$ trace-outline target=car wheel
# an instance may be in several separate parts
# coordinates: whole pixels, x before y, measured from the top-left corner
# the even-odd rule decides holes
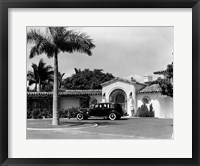
[[[116,120],[117,118],[117,117],[116,113],[110,113],[108,117],[110,120]]]
[[[78,113],[76,116],[77,120],[83,120],[84,119],[84,115],[82,113]]]

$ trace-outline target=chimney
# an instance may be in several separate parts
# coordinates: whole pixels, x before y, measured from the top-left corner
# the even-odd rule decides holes
[[[135,77],[131,77],[131,82],[135,82],[137,81],[133,78]]]
[[[144,78],[144,83],[149,82],[151,82],[153,80],[152,76],[148,75],[145,75]]]

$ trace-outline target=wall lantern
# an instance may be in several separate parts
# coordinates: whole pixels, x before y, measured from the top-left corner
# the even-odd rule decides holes
[[[130,92],[129,97],[131,100],[132,96],[132,92]]]

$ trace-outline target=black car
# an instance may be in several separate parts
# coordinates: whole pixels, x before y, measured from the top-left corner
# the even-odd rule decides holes
[[[89,108],[81,108],[79,109],[77,114],[76,115],[77,120],[82,120],[87,119],[92,116],[101,117],[107,117],[111,120],[113,120],[120,119],[123,115],[124,117],[124,113],[120,104],[114,103],[97,103]]]

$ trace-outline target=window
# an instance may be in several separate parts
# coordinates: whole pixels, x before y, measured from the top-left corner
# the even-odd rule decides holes
[[[150,100],[151,100],[150,97],[146,96],[144,98],[143,96],[142,102],[145,104],[149,104]]]
[[[103,104],[103,108],[107,108],[108,106],[108,104]]]
[[[97,103],[97,99],[95,98],[91,98],[90,101],[90,105],[96,104]]]

